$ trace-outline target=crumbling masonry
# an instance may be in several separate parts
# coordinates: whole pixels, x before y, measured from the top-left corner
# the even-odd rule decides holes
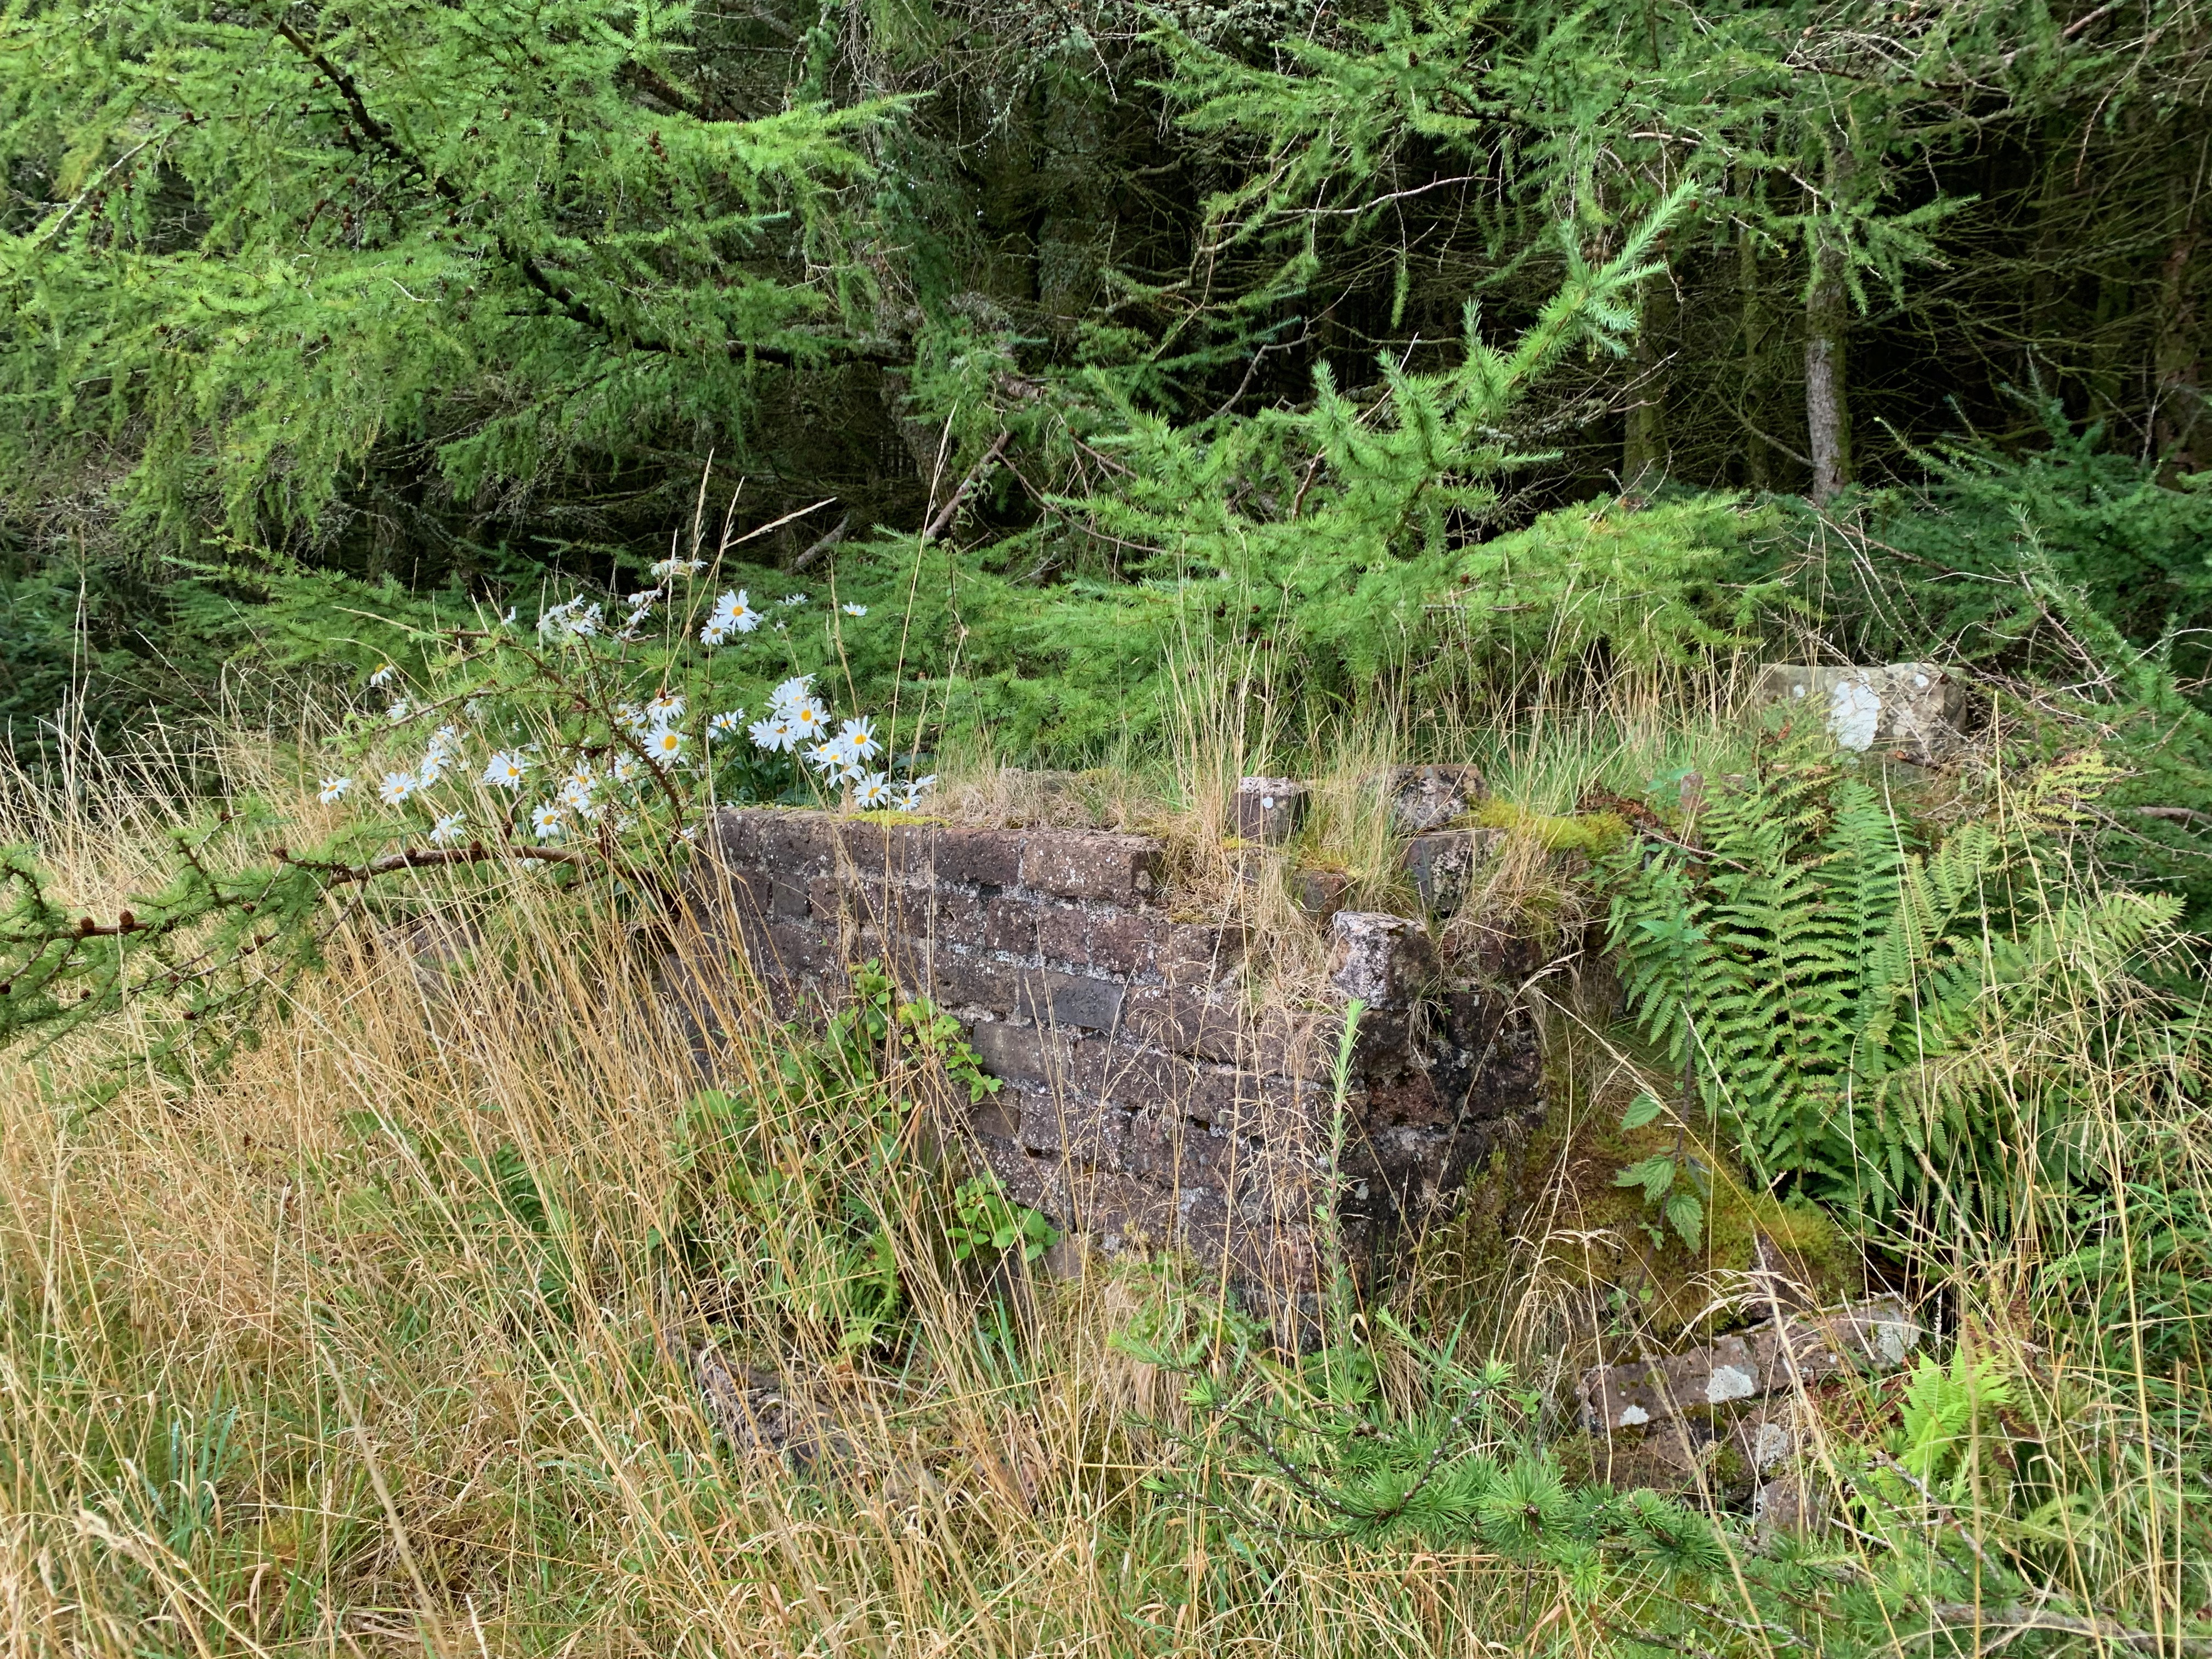
[[[1423,923],[1395,915],[1343,912],[1325,918],[1334,951],[1327,1004],[1301,1011],[1250,1008],[1241,985],[1242,931],[1174,914],[1162,900],[1163,845],[1142,836],[1063,830],[991,830],[745,808],[718,816],[708,868],[725,888],[708,899],[784,1018],[834,1005],[845,993],[848,964],[878,960],[908,995],[925,995],[968,1024],[970,1042],[1005,1088],[975,1109],[969,1124],[981,1157],[1014,1198],[1103,1249],[1180,1248],[1236,1284],[1304,1299],[1324,1273],[1322,1206],[1333,1202],[1342,1245],[1362,1271],[1384,1265],[1407,1230],[1449,1209],[1462,1180],[1510,1125],[1533,1121],[1543,1109],[1536,1036],[1510,984],[1440,977]],[[1425,895],[1442,903],[1483,854],[1485,832],[1443,830],[1416,836],[1407,866]],[[1279,787],[1252,800],[1258,839],[1276,840],[1289,823]],[[1333,1076],[1351,1000],[1360,1001],[1339,1121]]]

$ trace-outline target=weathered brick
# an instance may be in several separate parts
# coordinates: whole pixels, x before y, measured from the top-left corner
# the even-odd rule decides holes
[[[1068,1038],[1031,1024],[1016,1024],[1006,1021],[978,1021],[970,1028],[968,1037],[988,1073],[1004,1079],[1058,1082],[1068,1077],[1073,1068]]]
[[[1346,907],[1351,886],[1351,877],[1340,870],[1314,868],[1297,872],[1292,885],[1293,897],[1302,914],[1312,920],[1326,922]]]
[[[926,877],[933,872],[940,830],[937,825],[893,823],[865,819],[832,819],[831,832],[842,860],[860,874],[902,876],[915,872]]]
[[[939,880],[1004,888],[1017,885],[1020,881],[1023,836],[1014,831],[948,827],[940,833],[935,849],[935,874]]]
[[[1049,1018],[1055,1025],[1100,1031],[1110,1031],[1118,1024],[1126,988],[1119,981],[1048,971],[1044,976]]]
[[[848,885],[832,875],[815,877],[805,884],[805,902],[804,913],[815,920],[834,924],[846,913]],[[793,882],[783,884],[788,887],[798,887],[799,884]]]
[[[1246,945],[1245,932],[1241,925],[1170,923],[1156,948],[1155,963],[1159,973],[1172,984],[1209,985],[1224,976],[1243,957]]]
[[[1124,1173],[1103,1170],[1072,1171],[1066,1182],[1077,1225],[1098,1237],[1109,1250],[1172,1245],[1181,1230],[1175,1196],[1149,1182]]]
[[[1211,998],[1179,987],[1130,987],[1122,1004],[1122,1028],[1139,1042],[1207,1060],[1233,1063],[1238,1056],[1240,1026],[1237,1006],[1226,997]]]
[[[1019,971],[989,957],[945,949],[937,953],[933,963],[934,1001],[945,1007],[981,1006],[1006,1015],[1017,1011]]]
[[[762,810],[756,816],[755,832],[762,866],[778,875],[804,877],[826,872],[830,866],[830,837],[835,821],[819,812]]]
[[[1037,955],[1038,905],[1020,896],[1004,895],[981,900],[981,941],[985,948],[1025,958]]]
[[[1197,1186],[1220,1190],[1231,1177],[1238,1150],[1232,1139],[1187,1121],[1174,1113],[1146,1113],[1133,1115],[1127,1127],[1125,1159],[1129,1170],[1172,1191]]]
[[[1093,968],[1123,975],[1152,975],[1158,973],[1158,958],[1162,942],[1169,937],[1173,927],[1155,912],[1115,909],[1094,915],[1089,918],[1087,960]]]
[[[764,930],[766,948],[772,953],[775,967],[787,972],[812,972],[842,964],[833,940],[826,939],[819,927],[803,922],[773,922]]]
[[[1473,890],[1476,872],[1494,859],[1504,833],[1495,830],[1439,830],[1411,837],[1403,853],[1403,867],[1413,882],[1424,908],[1432,914],[1448,914],[1457,910]]]
[[[1032,906],[1036,950],[1046,961],[1082,967],[1090,963],[1089,938],[1090,919],[1079,905],[1043,902]]]
[[[1021,1091],[1019,1143],[1032,1152],[1057,1155],[1075,1165],[1093,1169],[1117,1170],[1122,1163],[1127,1143],[1129,1115],[1039,1091]]]
[[[1136,903],[1150,898],[1155,890],[1162,856],[1158,843],[1146,837],[1102,831],[1028,831],[1024,837],[1020,864],[1021,884],[1035,890],[1067,898],[1102,900],[1117,903]]]
[[[968,1115],[969,1127],[976,1134],[1003,1141],[1012,1142],[1019,1132],[1019,1097],[1002,1089],[970,1107]]]

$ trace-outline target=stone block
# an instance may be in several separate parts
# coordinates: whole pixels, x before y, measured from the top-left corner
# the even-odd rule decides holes
[[[1127,987],[1113,979],[1048,972],[1045,978],[1048,1002],[1047,1014],[1054,1025],[1103,1032],[1114,1030],[1118,1026]]]
[[[1069,1075],[1072,1065],[1071,1045],[1066,1037],[1031,1024],[995,1020],[974,1022],[967,1036],[988,1074],[1012,1081],[1026,1080],[1044,1084],[1059,1084]]]
[[[806,923],[777,921],[763,929],[765,948],[772,954],[772,964],[757,964],[771,972],[781,971],[786,974],[819,972],[844,966],[833,939],[828,938],[819,927]]]
[[[969,1108],[968,1121],[970,1130],[977,1135],[1010,1143],[1015,1140],[1019,1130],[1019,1095],[1002,1089]]]
[[[1040,1091],[1019,1091],[1020,1115],[1019,1144],[1030,1152],[1060,1157],[1069,1164],[1091,1170],[1115,1170],[1122,1166],[1128,1138],[1129,1115],[1110,1109],[1103,1109]]]
[[[1018,831],[949,827],[942,830],[935,848],[935,877],[939,880],[998,888],[1013,887],[1020,882],[1023,836]]]
[[[980,942],[985,949],[1026,959],[1038,955],[1039,907],[1031,900],[1015,895],[1001,895],[980,900]]]
[[[1173,1192],[1193,1188],[1223,1191],[1235,1177],[1238,1148],[1233,1138],[1188,1121],[1172,1111],[1137,1113],[1127,1121],[1124,1155],[1128,1170]]]
[[[1090,918],[1084,909],[1073,903],[1038,902],[1032,907],[1034,949],[1045,961],[1081,967],[1090,964]]]
[[[1114,909],[1089,915],[1086,942],[1087,961],[1094,969],[1127,976],[1155,976],[1159,972],[1158,957],[1163,943],[1170,937],[1174,927],[1156,912]]]
[[[1113,903],[1134,904],[1148,900],[1156,890],[1162,854],[1158,842],[1147,837],[1098,831],[1029,831],[1024,835],[1020,856],[1020,884],[1036,891],[1065,898],[1099,900]]]
[[[1370,1006],[1401,1006],[1412,999],[1434,974],[1434,957],[1425,933],[1410,920],[1382,913],[1341,912],[1332,920],[1331,984],[1348,998],[1358,998]]]
[[[1195,990],[1171,986],[1129,988],[1122,1006],[1122,1028],[1139,1042],[1207,1060],[1234,1063],[1239,1056],[1242,1024],[1237,1006],[1227,996],[1210,996]]]
[[[1351,878],[1346,872],[1323,869],[1310,869],[1296,872],[1291,883],[1293,898],[1302,914],[1316,921],[1327,922],[1345,908],[1351,887]]]
[[[1420,834],[1443,828],[1486,797],[1487,791],[1478,769],[1464,765],[1402,766],[1391,770],[1387,783],[1394,825],[1404,832]]]
[[[1196,923],[1170,923],[1156,947],[1155,965],[1161,976],[1171,983],[1199,987],[1210,986],[1225,976],[1243,957],[1247,945],[1242,926]]]
[[[988,956],[956,950],[938,951],[933,963],[933,1000],[945,1008],[983,1007],[1002,1016],[1016,1012],[1021,970]]]
[[[1234,828],[1239,839],[1267,845],[1279,845],[1295,834],[1303,820],[1310,794],[1306,783],[1286,778],[1244,777],[1238,781],[1234,798]]]
[[[1886,1297],[1839,1310],[1789,1317],[1671,1356],[1597,1367],[1583,1374],[1578,1391],[1586,1427],[1607,1431],[1646,1426],[1705,1407],[1719,1407],[1790,1390],[1801,1383],[1847,1370],[1887,1371],[1900,1366],[1922,1338],[1920,1328],[1897,1298]]]
[[[821,812],[759,809],[755,811],[755,838],[761,866],[774,875],[804,879],[830,870],[834,820]]]
[[[1413,884],[1425,910],[1432,915],[1449,915],[1458,910],[1473,890],[1478,872],[1495,857],[1503,833],[1493,829],[1434,831],[1413,836],[1406,845],[1402,866]]]
[[[1820,720],[1842,749],[1916,763],[1940,763],[1956,752],[1960,742],[1959,722],[1966,706],[1966,688],[1958,679],[1936,665],[1909,663],[1871,667],[1833,667],[1772,664],[1764,670],[1753,690],[1754,702],[1805,709]]]

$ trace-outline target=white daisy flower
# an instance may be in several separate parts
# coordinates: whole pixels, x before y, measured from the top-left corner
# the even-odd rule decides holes
[[[326,777],[321,780],[319,799],[322,805],[333,805],[342,800],[352,786],[352,780],[347,776]]]
[[[388,719],[395,724],[404,721],[412,712],[409,704],[404,698],[394,701],[386,710]]]
[[[866,811],[883,810],[892,805],[892,794],[886,775],[882,773],[863,774],[854,780],[854,805],[860,809]]]
[[[530,815],[532,829],[538,840],[550,841],[560,838],[565,830],[567,813],[558,804],[548,802],[534,807]]]
[[[425,757],[416,774],[420,787],[428,788],[442,780],[447,768],[447,761],[444,756],[434,750]]]
[[[897,810],[906,812],[918,811],[921,803],[921,791],[915,784],[908,783],[902,787],[898,794],[896,805]]]
[[[807,696],[799,700],[783,712],[802,740],[812,739],[828,731],[829,710],[817,700]]]
[[[696,559],[684,559],[672,557],[657,562],[650,568],[649,574],[655,580],[664,582],[678,574],[688,577],[695,574],[705,568],[706,561]]]
[[[841,605],[840,609],[846,615],[856,617],[865,617],[867,613],[867,607],[863,605],[848,602]]]
[[[787,719],[781,714],[754,722],[749,729],[750,737],[757,746],[770,752],[787,752],[796,745],[797,733]]]
[[[651,723],[643,708],[635,703],[623,702],[615,705],[612,712],[614,719],[618,725],[633,732],[641,734],[647,730]]]
[[[841,738],[831,736],[806,749],[802,756],[806,763],[830,775],[842,774],[851,763],[852,755]]]
[[[682,757],[687,740],[684,734],[671,727],[662,726],[655,729],[647,738],[646,745],[648,754],[657,764],[665,769],[677,763]]]
[[[663,596],[663,589],[656,586],[632,593],[627,597],[627,602],[634,610],[650,605]]]
[[[374,689],[380,689],[390,684],[398,673],[396,665],[387,661],[380,666],[368,676],[368,686]]]
[[[771,694],[770,704],[773,713],[787,714],[799,703],[811,698],[811,674],[788,678],[776,686]]]
[[[611,775],[617,783],[629,784],[638,775],[639,764],[635,756],[626,751],[616,756],[611,764]]]
[[[597,604],[587,605],[579,597],[550,608],[541,615],[537,629],[542,638],[562,637],[587,638],[595,635],[599,628],[603,607]]]
[[[702,643],[712,647],[718,647],[726,643],[732,636],[732,629],[726,620],[718,616],[710,618],[702,628],[700,636]]]
[[[805,605],[807,601],[808,596],[802,592],[784,595],[776,603],[782,606],[797,606]]]
[[[402,806],[416,793],[420,787],[416,775],[410,772],[387,772],[378,791],[379,799],[386,805],[395,807]]]
[[[743,729],[743,708],[716,713],[708,720],[708,732],[710,739],[727,736],[732,736]]]
[[[428,837],[432,845],[443,846],[455,843],[461,838],[465,824],[465,814],[457,811],[444,815],[437,820]]]
[[[653,726],[665,726],[681,719],[686,708],[685,699],[678,693],[663,690],[647,703],[646,712]]]
[[[486,785],[518,792],[532,763],[525,755],[511,751],[501,751],[492,756],[482,776],[482,781]]]
[[[513,627],[517,617],[517,608],[510,605],[499,619],[499,627]]]
[[[882,745],[874,734],[875,723],[872,717],[860,716],[842,721],[839,735],[855,758],[864,760],[871,757],[881,750]]]

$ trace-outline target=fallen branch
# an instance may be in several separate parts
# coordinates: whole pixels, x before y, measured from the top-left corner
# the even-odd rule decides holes
[[[990,468],[1002,455],[1011,438],[1011,431],[1002,430],[985,453],[973,466],[943,507],[933,516],[921,533],[921,544],[926,547],[945,532],[963,505]]]

